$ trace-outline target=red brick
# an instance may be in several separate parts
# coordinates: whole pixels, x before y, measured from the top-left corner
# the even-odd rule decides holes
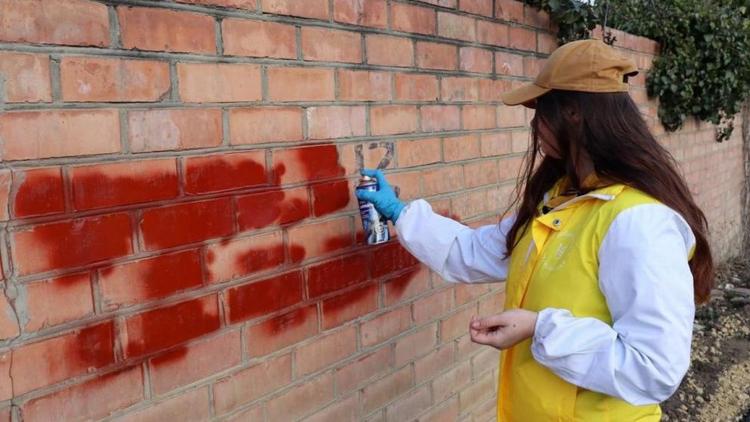
[[[245,336],[248,352],[251,357],[262,356],[294,344],[308,338],[315,336],[318,332],[318,320],[317,305],[312,305],[289,312],[255,325],[250,326],[245,329]]]
[[[464,414],[467,410],[472,408],[489,399],[492,403],[496,400],[492,399],[496,394],[494,391],[497,377],[492,373],[488,373],[480,379],[474,380],[472,382],[468,387],[459,393],[460,412]]]
[[[201,63],[178,63],[177,68],[180,98],[185,102],[232,102],[257,101],[261,99],[261,83],[260,66],[251,64]]]
[[[523,157],[511,157],[506,159],[501,160],[499,164],[499,177],[501,182],[509,180],[515,180],[519,174],[519,170],[523,163]]]
[[[526,125],[526,119],[524,107],[516,107],[500,105],[498,109],[498,126],[502,128],[519,127]]]
[[[474,78],[458,77],[444,77],[441,82],[441,98],[444,102],[467,101],[477,102],[479,98],[479,88],[478,79]]]
[[[403,105],[386,105],[384,106],[373,106],[370,112],[370,122],[372,135],[384,135],[415,132],[417,129],[417,109],[415,106]]]
[[[537,34],[537,51],[541,53],[550,54],[558,47],[558,43],[557,38],[553,35],[541,32]]]
[[[465,176],[466,186],[468,188],[491,184],[497,184],[499,181],[499,175],[497,162],[493,160],[489,161],[482,161],[465,165],[464,172]]]
[[[362,403],[364,411],[367,414],[379,408],[412,388],[414,381],[411,367],[406,367],[400,370],[366,386],[363,390],[362,395]]]
[[[88,273],[81,273],[52,279],[44,280],[26,285],[26,300],[27,318],[24,331],[35,331],[67,322],[83,318],[93,314],[94,310],[90,277]]]
[[[49,62],[49,57],[42,55],[0,52],[0,76],[4,81],[4,92],[0,93],[0,99],[7,103],[22,103],[51,102],[51,90]]]
[[[343,106],[335,106],[333,107],[312,107],[307,109],[306,113],[308,125],[308,137],[311,139],[330,139],[357,136],[364,136],[366,133],[366,109],[362,106],[351,107]]]
[[[473,307],[468,307],[456,312],[449,316],[441,320],[440,327],[440,336],[441,342],[446,343],[458,337],[468,334],[468,325],[472,316],[476,314],[476,308],[472,306]]]
[[[302,302],[302,275],[300,271],[296,271],[262,280],[231,288],[226,292],[229,321],[233,323],[262,316]]]
[[[11,357],[11,351],[6,349],[6,350],[0,353],[0,370],[3,374],[0,380],[0,399],[7,400],[13,398],[13,392],[12,381],[10,377]],[[10,415],[10,406],[6,409],[8,410],[0,411],[0,421],[7,422],[12,422]]]
[[[460,129],[460,110],[458,106],[448,105],[428,105],[420,107],[422,132],[436,132],[458,130]]]
[[[236,19],[224,19],[222,23],[222,37],[225,55],[257,57],[268,57],[286,59],[296,59],[297,55],[296,47],[295,30],[294,26],[271,22]]]
[[[375,34],[366,34],[365,38],[367,54],[367,62],[371,64],[389,66],[413,66],[414,62],[414,53],[413,40],[406,38]]]
[[[234,8],[250,10],[257,10],[257,5],[256,0],[177,0],[178,3],[198,4],[207,5],[212,5],[230,8]]]
[[[481,43],[496,46],[507,47],[509,40],[509,27],[504,24],[488,21],[479,20],[477,23],[477,40]]]
[[[131,262],[100,270],[99,283],[103,308],[108,310],[169,296],[173,293],[202,285],[202,273],[200,257],[197,251],[193,250],[167,255],[163,255]]]
[[[20,218],[39,215],[63,212],[65,207],[64,190],[62,174],[60,167],[49,167],[18,171],[13,173],[12,204],[13,215]]]
[[[533,57],[524,56],[523,60],[524,76],[531,78],[535,78],[540,72],[546,60]]]
[[[437,324],[434,323],[413,333],[398,339],[395,344],[394,350],[395,356],[395,366],[400,367],[414,360],[418,357],[425,355],[432,351],[436,347],[437,341]]]
[[[216,382],[214,386],[214,407],[217,415],[222,415],[246,403],[250,402],[291,382],[291,372],[292,368],[290,354],[271,359],[267,359],[258,364],[231,375]]]
[[[457,137],[445,138],[443,144],[444,152],[446,161],[453,161],[466,160],[479,157],[480,155],[480,147],[478,134]]]
[[[10,0],[0,0],[0,41],[30,43],[94,46],[108,46],[110,42],[108,13],[106,5],[88,0],[28,0],[24,1]]]
[[[24,345],[13,350],[11,374],[13,381],[14,394],[20,395],[38,388],[48,386],[67,379],[114,363],[114,344],[113,323],[110,321],[56,337]]]
[[[362,166],[366,168],[393,168],[392,159],[392,152],[391,143],[384,141],[378,142],[356,143],[345,144],[341,146],[341,154],[339,159],[344,169],[344,174],[351,176],[359,175],[359,171]]]
[[[461,189],[463,186],[463,177],[462,168],[459,166],[455,166],[451,167],[446,167],[439,169],[427,171],[423,172],[423,186],[424,194],[427,196],[455,191]]]
[[[462,47],[459,51],[459,60],[460,70],[479,73],[492,73],[493,57],[493,53],[489,50],[471,47]]]
[[[279,141],[299,141],[303,139],[302,124],[302,109],[298,107],[258,107],[256,108],[234,108],[229,111],[229,121],[231,137],[230,142],[235,145],[244,144],[252,144]]]
[[[173,159],[159,160],[134,161],[111,164],[100,164],[88,166],[75,167],[70,170],[70,174],[74,207],[78,210],[82,210],[117,206],[170,199],[178,196],[178,185],[176,164]]]
[[[383,286],[384,294],[384,304],[388,306],[411,298],[429,290],[430,278],[430,273],[428,269],[422,265],[416,268],[398,276],[392,278],[384,282]]]
[[[391,29],[398,31],[408,32],[432,35],[436,34],[436,13],[434,9],[430,8],[398,3],[393,3],[391,6]]]
[[[273,160],[276,183],[294,183],[306,181],[312,181],[340,177],[345,174],[345,168],[340,165],[337,145],[329,144],[305,147],[281,149],[273,151]]]
[[[312,411],[333,400],[334,396],[334,390],[333,377],[329,372],[314,379],[305,382],[296,386],[282,395],[268,401],[268,413],[270,421],[294,420]]]
[[[476,28],[475,19],[465,16],[447,12],[437,12],[437,18],[438,24],[437,28],[438,36],[472,42],[476,40]]]
[[[435,101],[439,98],[438,83],[437,78],[433,75],[400,73],[395,75],[395,100],[420,101]]]
[[[364,254],[346,256],[310,266],[307,270],[308,294],[309,298],[315,298],[362,282],[367,279],[367,258]]]
[[[28,227],[14,233],[14,243],[13,254],[15,266],[19,275],[26,275],[56,269],[69,268],[120,257],[132,253],[132,232],[130,219],[127,214],[113,214]]]
[[[23,418],[28,421],[75,420],[100,419],[109,415],[114,411],[125,408],[142,400],[144,395],[144,389],[140,365],[100,377],[82,384],[79,384],[55,393],[28,401],[23,405],[21,410]]]
[[[6,221],[9,217],[9,205],[11,201],[10,197],[12,184],[12,174],[10,169],[0,169],[0,221]]]
[[[329,15],[328,0],[261,0],[261,4],[263,12],[284,15],[289,15],[316,19],[329,20]]]
[[[252,187],[267,184],[268,180],[265,165],[265,151],[253,151],[251,152],[188,157],[183,162],[183,172],[185,180],[185,192],[189,194],[197,194]]]
[[[161,395],[178,387],[192,383],[240,364],[241,360],[241,337],[238,329],[220,334],[199,342],[192,343],[186,346],[153,358],[149,360],[151,384],[155,394]]]
[[[457,284],[454,289],[455,289],[455,294],[456,302],[457,306],[473,301],[488,292],[489,286],[483,283],[479,284]]]
[[[209,420],[209,387],[202,388],[194,389],[177,396],[158,403],[148,408],[125,415],[121,420],[123,421],[156,422],[171,420]]]
[[[397,400],[393,403],[387,406],[386,411],[385,409],[387,415],[398,415],[398,418],[403,418],[411,420],[432,406],[432,397],[430,387],[425,385],[410,393],[406,396]]]
[[[536,34],[534,31],[520,27],[509,27],[509,48],[524,50],[536,51]]]
[[[527,25],[534,26],[538,28],[545,29],[549,28],[550,24],[550,17],[548,13],[544,11],[539,10],[535,7],[527,6],[525,9],[525,17],[524,21]]]
[[[514,76],[523,76],[523,57],[515,54],[500,52],[495,53],[496,68],[495,73]]]
[[[304,219],[310,215],[310,209],[308,193],[306,188],[285,190],[277,190],[237,197],[237,217],[240,231],[266,227],[275,224],[289,224]]]
[[[392,338],[409,329],[412,325],[410,307],[404,306],[376,317],[361,324],[361,341],[363,346],[369,347]]]
[[[429,138],[431,139],[408,140],[398,141],[396,146],[398,157],[398,163],[399,167],[407,167],[418,166],[440,162],[442,159],[442,150],[440,138]]]
[[[457,55],[457,47],[453,45],[430,42],[418,41],[416,44],[416,63],[419,68],[429,69],[452,70],[457,69],[458,58]]]
[[[317,371],[349,356],[356,352],[356,329],[353,325],[317,338],[311,342],[298,347],[295,354],[295,367],[297,376],[303,376]]]
[[[200,242],[208,239],[227,236],[233,232],[232,213],[230,198],[220,198],[213,200],[172,205],[144,211],[139,227],[143,235],[143,241],[146,250],[162,249],[189,243]]]
[[[375,351],[364,356],[336,370],[335,376],[336,386],[339,391],[351,391],[368,380],[391,369],[393,365],[391,355],[392,355],[390,347],[381,347]]]
[[[381,28],[386,28],[387,24],[387,5],[385,0],[333,0],[333,17],[334,21],[363,26]]]
[[[512,152],[517,153],[524,152],[527,150],[530,143],[530,131],[515,131],[511,133],[512,142],[511,146]]]
[[[503,93],[511,89],[511,82],[503,79],[479,79],[479,102],[501,102],[502,98],[501,97]]]
[[[485,16],[489,17],[493,17],[493,7],[492,2],[485,0],[462,0],[459,5],[459,9],[466,12]]]
[[[235,413],[230,417],[226,419],[225,418],[226,422],[238,422],[255,421],[259,421],[264,420],[265,416],[265,408],[264,404],[258,404],[253,407],[247,408]]]
[[[334,75],[332,69],[278,67],[268,69],[268,84],[269,100],[274,101],[330,101],[334,100]]]
[[[322,328],[325,330],[332,328],[375,311],[378,307],[378,288],[377,283],[371,283],[323,301],[321,308],[322,320]]]
[[[383,72],[359,71],[338,70],[339,99],[350,101],[386,101],[391,99],[391,78],[389,73]]]
[[[2,149],[2,157],[3,161],[111,153],[120,151],[120,134],[118,111],[105,109],[103,110],[66,110],[10,112],[0,115],[0,136],[3,140]]]
[[[211,54],[216,52],[215,22],[213,17],[196,13],[153,8],[121,6],[117,8],[123,47],[127,49],[178,52],[206,53]]]
[[[471,367],[468,361],[465,361],[460,363],[446,372],[436,377],[432,383],[433,390],[436,402],[443,402],[459,391],[463,390],[471,381]]]
[[[288,229],[288,241],[293,247],[300,248],[300,252],[292,252],[292,260],[298,262],[304,259],[322,256],[337,251],[351,247],[354,240],[351,223],[351,217],[345,216],[322,222],[317,222],[296,226]],[[326,235],[322,239],[322,234]]]
[[[371,274],[374,278],[393,273],[400,270],[403,270],[416,265],[420,262],[413,256],[398,242],[392,241],[370,252],[378,258],[371,260]]]
[[[455,359],[455,349],[453,344],[448,344],[434,350],[427,355],[415,361],[414,365],[416,382],[419,384],[434,377],[439,373],[444,371],[448,367],[453,366]]]
[[[474,105],[465,105],[462,110],[463,129],[467,130],[482,129],[490,129],[496,127],[496,109],[494,106]]]
[[[123,347],[123,354],[126,359],[139,357],[180,344],[187,341],[210,333],[219,329],[220,323],[217,296],[211,295],[149,311],[128,317],[124,322]]]
[[[523,22],[524,16],[524,3],[512,0],[497,0],[495,3],[495,17],[503,20],[515,22]]]
[[[165,62],[144,60],[105,59],[81,57],[64,57],[60,64],[60,78],[62,97],[64,101],[73,102],[148,102],[159,101],[170,92],[170,84],[169,65]]]
[[[220,109],[158,109],[156,110],[130,111],[128,115],[129,143],[131,152],[144,152],[212,147],[220,145],[222,138],[222,118]]]
[[[260,235],[230,240],[208,246],[206,250],[206,259],[207,281],[214,283],[222,282],[250,275],[257,272],[274,268],[283,264],[285,258],[283,239],[281,230]]]
[[[332,29],[309,27],[302,27],[301,36],[302,53],[304,60],[336,62],[362,63],[361,36],[359,33]]]
[[[457,7],[457,0],[416,0],[421,2],[443,7],[454,9]]]
[[[311,193],[313,209],[313,214],[317,216],[322,216],[333,213],[340,210],[353,210],[358,208],[356,197],[353,194],[356,183],[355,181],[340,180],[328,183],[322,183],[311,186]]]
[[[348,421],[362,420],[360,413],[360,407],[357,393],[353,393],[348,398],[342,399],[309,417],[304,419],[308,422],[326,422],[335,420],[339,421],[350,420]]]
[[[17,319],[16,314],[7,297],[3,295],[0,299],[0,339],[7,339],[15,337],[19,335],[19,323]]]

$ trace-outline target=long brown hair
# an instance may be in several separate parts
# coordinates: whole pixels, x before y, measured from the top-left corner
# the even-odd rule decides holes
[[[532,147],[527,154],[524,167],[511,208],[518,204],[516,220],[507,237],[507,250],[510,255],[530,221],[538,214],[538,205],[547,191],[563,176],[567,176],[572,188],[581,193],[585,192],[575,169],[583,151],[587,153],[593,163],[596,174],[603,179],[637,188],[678,212],[688,223],[696,237],[696,248],[689,265],[693,275],[695,299],[699,303],[705,302],[709,297],[713,282],[713,262],[707,236],[708,230],[706,217],[695,203],[687,186],[677,169],[677,164],[669,152],[659,144],[650,132],[637,107],[627,93],[589,93],[553,90],[536,100],[536,116],[532,121]],[[540,152],[539,126],[541,119],[558,140],[559,160],[546,155],[537,163]],[[574,119],[570,110],[577,115]]]

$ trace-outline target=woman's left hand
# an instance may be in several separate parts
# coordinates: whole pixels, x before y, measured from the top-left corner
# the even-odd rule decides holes
[[[514,309],[484,318],[472,317],[470,324],[470,333],[472,341],[476,343],[491,346],[501,350],[506,349],[534,335],[537,313],[522,309]]]

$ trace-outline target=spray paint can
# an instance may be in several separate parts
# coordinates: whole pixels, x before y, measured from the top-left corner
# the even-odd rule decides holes
[[[372,245],[388,242],[389,238],[387,219],[378,212],[372,203],[360,200],[359,203],[359,208],[367,244]],[[378,191],[378,186],[377,180],[368,176],[364,176],[360,179],[356,188],[357,190]]]

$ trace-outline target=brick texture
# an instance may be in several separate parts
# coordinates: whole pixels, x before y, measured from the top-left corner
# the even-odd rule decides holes
[[[495,223],[508,204],[529,144],[532,110],[501,105],[500,94],[533,78],[557,43],[547,15],[513,0],[187,0],[128,2],[93,0],[0,0],[0,289],[0,418],[4,420],[78,420],[377,421],[414,420],[489,420],[494,418],[497,352],[471,343],[466,329],[470,317],[501,312],[505,298],[503,284],[468,286],[447,283],[419,262],[394,239],[380,246],[365,245],[355,192],[361,167],[381,167],[405,201],[424,197],[436,211],[473,227]],[[632,79],[630,92],[661,144],[673,153],[708,218],[716,261],[734,256],[742,239],[741,203],[744,175],[739,124],[732,141],[715,144],[713,126],[691,122],[676,133],[664,133],[642,77]],[[654,41],[616,32],[618,42],[646,74],[659,49]]]

